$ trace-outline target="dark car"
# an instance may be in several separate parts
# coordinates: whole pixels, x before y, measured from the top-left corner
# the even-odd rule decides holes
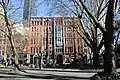
[[[0,56],[0,64],[4,64],[4,57],[2,56]]]
[[[4,61],[4,57],[2,56],[0,56],[0,68],[5,68]]]

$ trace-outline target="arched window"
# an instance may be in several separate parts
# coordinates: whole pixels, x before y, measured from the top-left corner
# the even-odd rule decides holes
[[[69,27],[66,29],[69,31],[73,30]]]

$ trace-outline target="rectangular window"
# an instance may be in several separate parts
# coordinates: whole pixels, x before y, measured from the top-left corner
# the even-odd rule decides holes
[[[59,49],[58,47],[58,51],[59,53]]]
[[[62,52],[62,48],[60,48],[60,52]]]
[[[4,39],[3,44],[6,44],[6,39]]]
[[[70,47],[68,47],[68,52],[70,52]]]
[[[32,26],[32,30],[33,32],[33,28]]]
[[[35,46],[34,48],[34,54],[35,52]]]
[[[39,53],[41,53],[41,47],[39,47]]]
[[[50,32],[49,36],[52,37],[52,34]]]
[[[33,44],[33,39],[31,39],[31,44]]]
[[[67,41],[66,42],[66,37],[65,40],[65,45]]]
[[[42,25],[42,21],[38,22],[41,24],[39,25]]]
[[[51,39],[50,38],[49,41],[51,45],[52,43]]]
[[[80,47],[78,47],[78,52],[80,52]]]
[[[69,44],[72,44],[72,39],[67,39],[67,43]]]
[[[68,47],[68,52],[73,52],[73,47]]]
[[[38,50],[37,46],[36,48],[36,52],[39,53]]]
[[[65,52],[67,52],[67,47],[65,47]]]
[[[34,25],[34,21],[32,21],[32,25]]]
[[[4,51],[2,51],[2,55],[4,55]]]
[[[0,44],[2,44],[2,40],[0,38]]]
[[[37,21],[35,21],[35,25],[37,25]]]
[[[56,51],[57,53],[57,48]]]
[[[79,39],[77,39],[77,43],[79,44]]]
[[[34,45],[36,42],[35,41],[37,40],[34,39]]]
[[[32,46],[31,49],[31,54],[33,51],[32,50]]]
[[[36,31],[36,27],[34,27],[34,31]]]
[[[71,33],[67,33],[67,37],[72,37],[72,34]]]
[[[37,21],[37,25],[39,25],[39,21]]]

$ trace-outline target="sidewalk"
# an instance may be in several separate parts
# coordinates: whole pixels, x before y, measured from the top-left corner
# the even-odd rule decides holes
[[[9,69],[1,69],[3,70],[0,69],[1,72],[2,70],[2,73],[9,74],[19,75],[23,76],[27,78],[36,78],[40,79],[38,78],[47,79],[55,79],[56,80],[56,78],[58,78],[64,80],[63,78],[70,78],[71,80],[74,79],[80,79],[87,80],[85,79],[89,80],[90,78],[91,77],[97,73],[97,72],[101,72],[102,70],[103,69],[98,70],[94,70],[90,69],[86,70],[72,69],[63,69],[53,68],[55,69],[51,68],[42,68],[41,70],[39,69],[34,68],[33,70],[33,68],[25,69],[26,73],[22,72],[16,72],[18,73],[12,72],[10,70],[10,66]],[[117,69],[117,72],[120,72],[120,69]],[[25,68],[27,68],[26,66]]]
[[[38,70],[45,71],[52,71],[65,72],[78,72],[91,73],[95,73],[103,71],[103,69],[94,70],[92,69],[87,69],[83,70],[77,69],[71,69],[57,68],[40,68],[42,69],[36,68],[31,68],[27,66],[21,66],[22,69],[27,70],[35,70],[40,71]],[[15,67],[12,66],[10,66],[6,68],[10,69],[13,69]],[[119,69],[119,71],[120,71],[120,70]]]
[[[74,69],[63,69],[53,68],[55,69],[51,68],[44,68],[40,70],[47,71],[52,71],[65,72],[76,72],[89,73],[93,73],[102,72],[104,70],[102,69],[97,70],[89,69],[84,70]]]
[[[10,71],[10,69],[3,69],[1,70],[0,68],[0,72],[2,72],[2,74],[16,75],[17,77],[17,75],[20,76],[24,76],[26,78],[31,78],[46,79],[50,79],[61,80],[65,80],[65,79],[69,80],[70,79],[71,80],[76,79],[89,80],[89,78],[93,76],[95,73],[84,73],[78,72],[76,73],[75,71],[77,71],[79,70],[75,69],[77,70],[73,69],[75,70],[68,69],[66,69],[62,71],[62,69],[56,69],[58,70],[54,69],[50,69],[36,70],[26,70],[25,69],[26,73],[18,71],[17,70],[15,74],[15,71]],[[75,72],[72,72],[71,71],[73,70]],[[67,71],[70,71],[70,72],[69,72]]]

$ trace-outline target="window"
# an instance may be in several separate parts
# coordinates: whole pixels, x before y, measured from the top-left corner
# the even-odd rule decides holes
[[[37,25],[37,21],[35,21],[35,25]]]
[[[32,21],[32,25],[34,25],[34,21]]]
[[[32,50],[32,46],[31,49],[31,54],[33,51]]]
[[[36,52],[39,53],[38,50],[37,46],[36,48]]]
[[[65,47],[65,52],[67,52],[67,47]]]
[[[2,44],[2,40],[0,38],[0,44]]]
[[[65,45],[67,41],[67,40],[65,37]]]
[[[6,44],[6,39],[4,39],[3,44]]]
[[[45,20],[44,25],[47,26],[47,22]]]
[[[32,30],[33,32],[33,28],[32,26]]]
[[[41,47],[39,47],[39,53],[41,53]]]
[[[42,21],[40,21],[39,24],[42,25]]]
[[[49,31],[52,31],[51,27],[49,27]]]
[[[39,25],[39,21],[37,21],[37,25]]]
[[[2,55],[4,55],[4,51],[2,51]]]
[[[72,37],[72,34],[71,33],[67,33],[67,37]]]
[[[57,37],[57,41],[61,41],[61,40],[60,36],[58,39]]]
[[[57,48],[56,51],[57,53]]]
[[[72,30],[69,26],[67,29],[68,31],[72,31]]]
[[[49,36],[52,37],[52,34],[50,32]]]
[[[50,45],[52,43],[51,39],[49,39]]]
[[[72,39],[67,39],[67,43],[69,44],[72,44]]]
[[[78,45],[79,43],[79,38],[77,41]]]
[[[33,39],[31,39],[31,44],[33,44]]]
[[[73,52],[73,47],[68,47],[68,52]]]
[[[58,31],[61,31],[61,29],[62,28],[58,27]]]
[[[6,38],[6,35],[4,35],[4,38]]]
[[[35,41],[36,41],[34,38],[34,43],[35,45]]]
[[[66,22],[65,20],[64,25],[67,26],[68,24],[67,20]]]
[[[66,31],[66,27],[65,26],[64,31]]]
[[[68,47],[68,52],[70,52],[70,47]]]
[[[62,52],[62,48],[60,48],[60,52]]]
[[[36,27],[34,27],[35,32],[36,31]]]
[[[34,54],[35,52],[35,46],[34,48]]]

